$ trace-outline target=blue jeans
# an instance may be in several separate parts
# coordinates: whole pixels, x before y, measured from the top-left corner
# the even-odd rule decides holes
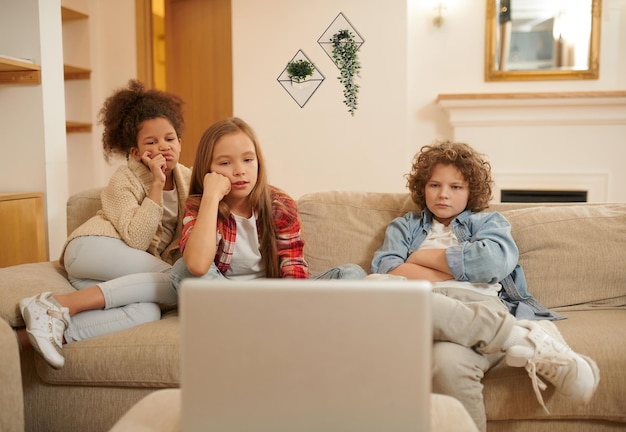
[[[173,266],[170,274],[171,282],[177,292],[183,280],[189,278],[216,279],[226,278],[217,268],[214,263],[206,274],[199,277],[192,274],[187,268],[183,258],[179,258]],[[367,274],[358,264],[344,264],[330,269],[322,273],[310,276],[310,279],[363,279]]]

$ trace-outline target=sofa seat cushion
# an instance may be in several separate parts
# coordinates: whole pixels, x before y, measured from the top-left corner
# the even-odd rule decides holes
[[[626,412],[623,407],[626,396],[626,388],[623,384],[626,367],[626,359],[623,348],[626,337],[626,310],[598,310],[594,311],[573,311],[566,313],[568,319],[554,322],[572,349],[595,360],[600,370],[600,384],[594,397],[587,406],[575,405],[557,393],[551,384],[542,395],[551,415],[546,414],[535,398],[530,379],[524,368],[511,368],[502,363],[488,373],[483,381],[485,401],[488,420],[551,419],[569,418],[574,419],[599,419],[618,422],[626,422]]]
[[[46,383],[58,385],[126,387],[170,388],[179,386],[179,322],[177,312],[169,312],[159,321],[143,324],[130,329],[65,345],[63,350],[66,360],[64,367],[58,370],[52,369],[38,354],[35,363],[38,376]]]
[[[21,327],[25,325],[19,310],[19,301],[24,298],[32,296],[47,291],[57,294],[75,291],[67,279],[67,275],[64,269],[57,261],[50,262],[32,263],[0,268],[0,294],[2,298],[0,305],[0,316],[8,322],[14,328]]]

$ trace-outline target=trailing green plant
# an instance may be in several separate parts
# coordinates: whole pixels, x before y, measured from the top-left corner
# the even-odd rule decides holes
[[[355,81],[355,77],[360,75],[361,66],[357,54],[360,45],[355,41],[354,35],[349,30],[345,29],[339,31],[333,35],[331,39],[332,51],[332,58],[340,71],[338,79],[344,87],[343,91],[344,99],[343,103],[347,106],[350,113],[353,117],[357,107],[359,86]]]
[[[287,66],[287,71],[289,78],[296,82],[300,82],[304,81],[308,77],[313,75],[314,71],[314,65],[307,60],[299,59],[300,60],[291,61]]]

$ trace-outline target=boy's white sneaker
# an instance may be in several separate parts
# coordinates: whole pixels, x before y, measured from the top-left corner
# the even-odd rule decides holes
[[[528,345],[515,345],[508,349],[505,356],[505,360],[508,365],[514,367],[525,367],[531,379],[536,396],[543,408],[548,412],[542,398],[540,390],[546,390],[546,384],[537,377],[539,375],[555,386],[557,391],[577,403],[588,403],[597,389],[600,379],[598,366],[592,359],[574,352],[567,344],[555,325],[551,321],[545,320],[536,321],[520,320],[517,324],[529,330],[526,340]]]
[[[48,363],[55,369],[60,369],[64,364],[65,360],[62,351],[63,333],[69,324],[70,318],[68,308],[58,306],[49,301],[50,292],[46,292],[39,295],[23,299],[19,303],[20,310],[23,318],[26,324],[26,330],[30,341],[34,349],[39,352]]]

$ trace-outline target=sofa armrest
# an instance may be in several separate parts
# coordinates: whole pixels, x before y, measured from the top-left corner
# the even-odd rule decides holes
[[[67,278],[67,274],[58,261],[48,262],[32,263],[0,268],[0,318],[4,319],[14,328],[24,326],[24,324],[18,304],[21,299],[47,291],[57,294],[75,291]]]
[[[75,291],[67,279],[67,275],[63,267],[56,261],[48,262],[32,263],[0,268],[0,318],[5,319],[13,328],[25,326],[18,307],[19,301],[24,298],[48,291],[57,294]],[[102,188],[92,188],[73,195],[67,201],[67,227],[69,233],[93,216],[101,209],[100,195]]]
[[[0,319],[0,362],[0,399],[0,430],[4,432],[20,432],[24,431],[25,424],[24,417],[24,403],[20,367],[20,360],[19,347],[15,332],[5,320]]]

